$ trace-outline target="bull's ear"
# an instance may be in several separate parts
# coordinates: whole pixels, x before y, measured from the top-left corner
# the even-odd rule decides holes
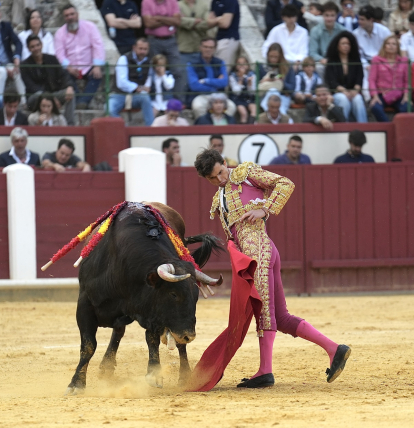
[[[156,286],[160,278],[157,272],[151,272],[147,274],[146,281],[150,286]]]

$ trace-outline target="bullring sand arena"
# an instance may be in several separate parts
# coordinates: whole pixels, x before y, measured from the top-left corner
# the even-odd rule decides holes
[[[287,297],[290,312],[306,319],[334,340],[352,346],[352,354],[342,375],[331,384],[326,383],[325,372],[329,359],[321,348],[308,342],[278,333],[275,343],[273,369],[277,383],[272,388],[247,390],[235,388],[241,378],[256,373],[259,360],[256,334],[252,324],[245,341],[229,365],[223,378],[213,390],[203,393],[187,393],[178,388],[178,353],[162,346],[161,351],[164,379],[164,389],[153,389],[145,383],[147,351],[143,330],[136,323],[128,326],[118,354],[118,363],[113,379],[99,378],[99,364],[110,336],[110,329],[98,329],[98,349],[89,366],[86,392],[83,396],[63,397],[78,362],[79,336],[75,318],[76,304],[59,302],[0,302],[1,379],[0,394],[0,427],[94,427],[107,426],[127,428],[146,427],[370,427],[414,427],[414,294],[392,295]],[[188,347],[190,363],[193,368],[203,351],[226,326],[230,299],[214,297],[199,301],[197,311],[197,338]]]

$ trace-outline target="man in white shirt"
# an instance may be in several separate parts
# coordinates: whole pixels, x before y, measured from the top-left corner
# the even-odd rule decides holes
[[[353,31],[353,33],[357,40],[360,49],[361,61],[365,64],[369,63],[374,56],[378,55],[380,49],[381,49],[384,39],[391,34],[390,30],[386,27],[380,24],[374,22],[374,15],[375,11],[373,7],[369,5],[360,8],[358,15],[358,19],[359,27]]]
[[[414,12],[412,12],[409,16],[409,23],[410,31],[407,32],[402,35],[400,39],[400,46],[402,55],[407,57],[411,60],[409,61],[414,61]]]
[[[272,29],[262,47],[262,54],[264,58],[267,58],[267,52],[271,44],[278,43],[282,46],[285,59],[292,63],[299,63],[308,55],[309,35],[307,30],[297,24],[298,10],[293,4],[288,4],[283,7],[281,14],[284,23],[278,25]]]
[[[389,29],[381,24],[375,23],[374,20],[375,10],[373,6],[367,5],[359,9],[358,18],[359,27],[353,31],[353,33],[357,40],[359,47],[360,55],[364,70],[364,76],[362,88],[362,93],[366,101],[369,101],[370,97],[368,89],[368,76],[370,67],[370,63],[373,57],[377,55],[382,46],[384,39],[392,34]]]

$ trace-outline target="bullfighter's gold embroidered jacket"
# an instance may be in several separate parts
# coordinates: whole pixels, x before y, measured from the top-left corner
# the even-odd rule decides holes
[[[258,165],[252,162],[244,162],[230,172],[229,180],[224,189],[219,189],[214,196],[210,212],[210,218],[214,219],[216,212],[218,211],[222,225],[228,239],[231,239],[232,235],[230,229],[233,224],[240,220],[243,214],[255,209],[266,208],[270,214],[278,215],[286,203],[293,191],[295,186],[292,181],[285,177],[264,170]],[[247,203],[243,204],[240,195],[247,186],[251,186],[263,190],[263,198],[256,198],[251,200]],[[227,203],[228,212],[224,209],[220,200],[220,193],[223,192]]]

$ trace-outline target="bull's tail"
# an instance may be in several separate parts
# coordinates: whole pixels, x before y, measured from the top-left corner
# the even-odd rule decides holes
[[[219,238],[210,232],[202,234],[187,237],[185,238],[185,242],[186,246],[196,243],[202,243],[202,245],[191,253],[191,254],[195,261],[199,266],[201,268],[206,264],[210,257],[212,253],[217,255],[224,250],[223,245],[223,241]]]

